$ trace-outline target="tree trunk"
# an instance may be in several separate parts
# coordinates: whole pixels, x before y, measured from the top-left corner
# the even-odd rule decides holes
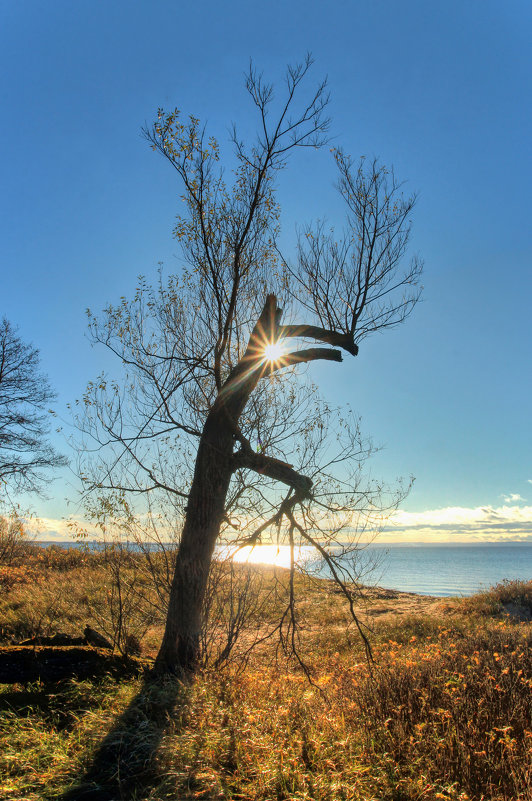
[[[183,531],[177,554],[164,636],[155,666],[155,672],[186,675],[194,672],[198,662],[203,606],[211,562],[225,511],[226,498],[232,473],[234,469],[233,454],[236,430],[242,411],[265,369],[263,355],[266,342],[273,342],[281,313],[275,295],[268,295],[262,312],[253,330],[245,353],[224,384],[208,416],[200,439]]]
[[[198,661],[203,605],[212,557],[224,515],[225,503],[232,471],[231,461],[234,442],[230,420],[222,408],[214,407],[207,419],[200,441],[182,535],[176,558],[175,569],[171,589],[164,637],[156,660],[155,671],[161,673],[174,673],[185,675],[194,672]]]

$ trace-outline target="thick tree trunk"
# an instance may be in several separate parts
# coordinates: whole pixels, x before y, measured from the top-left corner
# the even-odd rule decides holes
[[[224,514],[226,497],[232,472],[232,454],[234,441],[230,420],[223,408],[215,407],[208,416],[199,445],[194,474],[180,545],[177,554],[164,636],[155,666],[156,673],[191,674],[197,665],[199,649],[203,604],[211,562]]]
[[[225,503],[232,472],[237,464],[233,452],[239,419],[254,388],[267,369],[264,359],[264,346],[276,340],[281,313],[275,295],[268,295],[262,312],[254,328],[244,355],[230,374],[208,416],[200,439],[183,532],[177,555],[164,636],[155,667],[156,672],[186,675],[194,672],[198,659],[203,606],[211,562],[225,511]],[[275,471],[276,477],[287,468],[291,467],[277,463]],[[304,489],[308,490],[309,479],[305,479]],[[301,478],[294,473],[291,479],[295,481]]]

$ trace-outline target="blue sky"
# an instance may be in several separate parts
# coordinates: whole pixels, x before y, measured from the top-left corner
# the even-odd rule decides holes
[[[241,79],[251,57],[271,80],[281,80],[285,64],[311,51],[315,57],[314,78],[329,75],[333,140],[354,155],[380,156],[419,195],[412,243],[426,261],[424,299],[405,326],[367,340],[356,360],[320,367],[315,376],[363,417],[363,429],[385,447],[373,460],[372,473],[390,480],[412,474],[417,478],[396,535],[430,539],[532,537],[532,468],[530,299],[532,292],[530,209],[532,118],[530,111],[532,64],[529,48],[532,12],[530,2],[380,0],[252,4],[241,2],[186,4],[167,0],[11,2],[0,3],[0,42],[2,175],[0,312],[19,327],[20,336],[40,348],[43,366],[59,395],[57,411],[66,417],[66,404],[80,395],[87,381],[107,365],[102,353],[89,348],[84,309],[98,310],[133,290],[137,274],[152,276],[161,260],[168,271],[178,269],[177,246],[171,236],[180,191],[169,169],[140,138],[140,128],[160,107],[178,107],[203,119],[224,146],[231,121],[238,122],[243,133],[253,132],[253,117]],[[325,214],[333,223],[341,209],[333,189],[334,171],[328,152],[298,154],[281,180],[279,198],[283,208],[283,242],[289,250],[295,225]],[[75,482],[66,474],[49,487],[49,499],[33,503],[51,531],[61,531],[60,519],[71,512],[64,499],[75,497]],[[493,514],[501,525],[491,528]]]

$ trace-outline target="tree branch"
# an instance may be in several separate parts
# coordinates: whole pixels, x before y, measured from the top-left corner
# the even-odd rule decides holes
[[[341,348],[354,356],[358,355],[359,349],[349,334],[341,333],[331,330],[315,326],[302,324],[304,325],[280,325],[278,331],[280,339],[292,337],[310,338],[319,341]]]
[[[326,563],[332,575],[334,580],[340,588],[348,602],[351,616],[363,641],[370,668],[373,661],[373,656],[370,642],[363,629],[363,624],[358,617],[354,607],[353,596],[353,592],[341,577],[336,567],[334,559],[325,547],[323,547],[319,541],[314,538],[299,524],[295,518],[291,508],[286,508],[285,514],[291,525],[292,529],[295,528],[303,538],[318,551]]]
[[[265,364],[261,378],[267,376],[279,370],[292,365],[318,360],[326,360],[338,362],[342,362],[342,355],[339,350],[326,348],[311,348],[292,352],[281,357],[277,360],[269,364]]]
[[[249,469],[290,486],[298,493],[298,497],[310,497],[312,485],[312,480],[309,478],[300,474],[293,469],[292,465],[277,459],[255,452],[243,445],[240,451],[234,454],[233,459],[234,469]]]

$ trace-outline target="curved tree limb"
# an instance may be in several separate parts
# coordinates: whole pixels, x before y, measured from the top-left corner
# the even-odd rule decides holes
[[[308,338],[323,342],[341,348],[354,356],[358,355],[359,348],[350,335],[312,325],[298,324],[296,325],[283,325],[278,327],[278,334],[281,339],[291,337],[295,337]]]
[[[256,472],[283,483],[292,488],[298,493],[300,497],[310,497],[312,485],[312,480],[294,470],[292,466],[280,460],[258,453],[243,448],[233,456],[233,461],[234,469],[250,469]]]
[[[327,348],[310,348],[292,352],[281,357],[274,362],[265,364],[261,377],[265,377],[283,368],[294,365],[319,360],[326,360],[338,362],[343,362],[341,351]]]

